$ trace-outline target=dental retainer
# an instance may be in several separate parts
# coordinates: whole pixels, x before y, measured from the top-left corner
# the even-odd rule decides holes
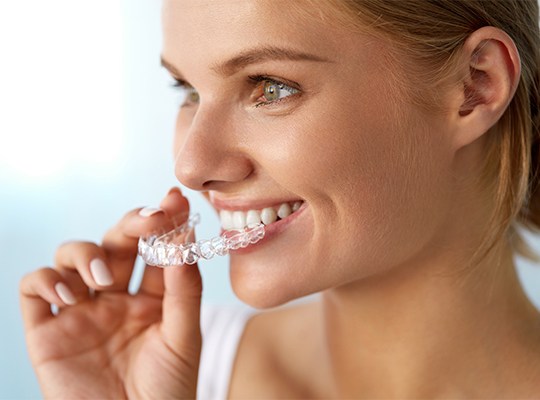
[[[210,259],[216,256],[226,256],[230,250],[236,250],[257,243],[264,237],[266,227],[262,223],[250,225],[242,229],[227,230],[217,237],[191,242],[185,242],[200,221],[200,214],[190,214],[184,223],[165,233],[155,233],[138,239],[138,253],[147,265],[161,267],[180,266],[184,264],[194,264],[200,259]]]

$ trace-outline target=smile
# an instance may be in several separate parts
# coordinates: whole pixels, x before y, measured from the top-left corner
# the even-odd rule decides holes
[[[224,230],[233,229],[242,229],[246,227],[262,223],[266,226],[285,218],[298,211],[304,202],[302,201],[294,201],[292,202],[284,202],[275,206],[263,208],[259,210],[249,210],[245,211],[235,210],[220,210],[219,215],[221,226]]]

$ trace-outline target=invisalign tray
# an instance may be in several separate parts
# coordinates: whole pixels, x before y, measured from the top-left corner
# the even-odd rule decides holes
[[[185,264],[194,264],[201,258],[206,259],[210,259],[215,255],[222,256],[227,255],[229,251],[247,247],[248,245],[256,243],[264,237],[265,231],[265,227],[262,223],[248,226],[240,230],[235,229],[226,231],[222,234],[209,240],[199,240],[195,242],[174,243],[178,238],[186,239],[194,229],[195,225],[200,222],[200,218],[199,214],[190,214],[186,222],[167,233],[161,234],[152,234],[146,237],[140,237],[138,244],[138,252],[147,265],[162,267],[177,266]]]

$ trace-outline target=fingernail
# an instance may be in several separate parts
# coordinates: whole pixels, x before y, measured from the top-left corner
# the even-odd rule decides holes
[[[54,287],[56,292],[63,302],[69,305],[73,305],[77,302],[75,297],[71,290],[62,282],[58,282]]]
[[[172,187],[167,194],[168,195],[169,195],[174,192],[176,192],[180,194],[182,194],[180,189],[177,187]]]
[[[100,259],[93,259],[90,263],[90,268],[91,274],[94,280],[98,285],[103,286],[110,286],[113,282],[113,278],[108,268],[104,262]]]
[[[157,213],[163,211],[159,208],[151,207],[145,207],[139,211],[139,215],[143,217],[149,217]]]

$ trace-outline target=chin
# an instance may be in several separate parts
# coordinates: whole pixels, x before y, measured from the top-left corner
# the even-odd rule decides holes
[[[233,289],[234,292],[239,300],[248,305],[254,308],[262,310],[266,310],[278,307],[294,301],[306,296],[307,295],[299,296],[291,296],[287,297],[283,296],[261,296],[261,294],[256,293],[252,293],[238,292]]]
[[[235,283],[232,281],[232,289],[238,299],[252,307],[259,309],[267,309],[277,307],[287,303],[298,297],[270,285],[261,285],[253,284]]]
[[[309,278],[305,273],[299,272],[291,275],[290,271],[279,273],[280,268],[275,265],[269,265],[265,264],[260,267],[254,263],[250,263],[249,269],[244,265],[231,263],[230,274],[230,280],[233,291],[238,299],[249,306],[259,309],[268,309],[278,307],[299,299],[322,291],[328,288],[316,277]],[[262,274],[261,269],[266,270]]]
[[[245,271],[239,271],[231,266],[230,277],[232,289],[238,299],[252,307],[259,309],[267,309],[277,307],[304,296],[314,292],[300,292],[300,287],[291,280],[276,279],[276,274],[250,274]]]

